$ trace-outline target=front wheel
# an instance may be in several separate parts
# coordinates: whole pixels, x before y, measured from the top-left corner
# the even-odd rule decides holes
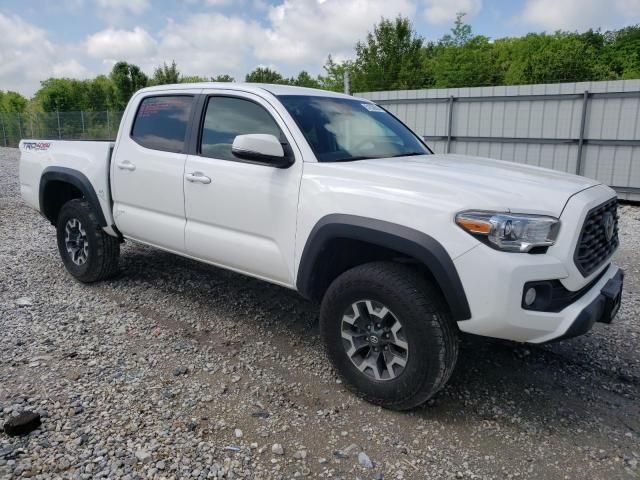
[[[321,331],[330,360],[348,385],[370,402],[392,409],[403,410],[418,406],[430,398],[446,384],[454,368],[458,353],[458,341],[455,325],[451,319],[439,290],[411,266],[388,262],[374,262],[356,267],[344,273],[331,284],[322,302],[320,318]]]
[[[105,279],[116,273],[117,269],[119,253],[119,240],[109,235],[101,228],[96,215],[91,206],[85,199],[74,199],[64,204],[57,219],[57,241],[59,253],[64,264],[69,273],[78,280],[84,283],[90,283]]]

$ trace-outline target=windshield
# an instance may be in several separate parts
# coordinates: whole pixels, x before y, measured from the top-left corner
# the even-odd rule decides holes
[[[431,154],[429,150],[415,134],[389,113],[373,103],[358,99],[315,96],[281,95],[279,99],[294,119],[310,145],[318,161],[325,162],[347,161],[377,158]]]

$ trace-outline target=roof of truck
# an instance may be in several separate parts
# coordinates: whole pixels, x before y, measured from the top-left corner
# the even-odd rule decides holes
[[[318,96],[352,98],[354,97],[344,94],[325,90],[287,85],[274,84],[252,83],[220,82],[202,82],[198,83],[170,84],[148,87],[141,90],[142,92],[157,91],[164,91],[178,89],[199,89],[214,88],[243,91],[260,94],[267,91],[274,95],[299,95]]]

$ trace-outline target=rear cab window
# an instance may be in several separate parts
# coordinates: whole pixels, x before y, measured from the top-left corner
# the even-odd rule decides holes
[[[185,144],[187,129],[190,121],[193,104],[193,96],[187,95],[163,95],[146,97],[142,100],[138,108],[131,133],[131,138],[140,145],[150,149],[183,154],[186,150]]]

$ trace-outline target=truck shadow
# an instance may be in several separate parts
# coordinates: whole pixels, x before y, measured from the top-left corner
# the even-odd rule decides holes
[[[463,430],[475,427],[498,434],[503,427],[531,434],[552,435],[571,425],[596,435],[605,435],[591,419],[598,418],[625,431],[640,431],[637,401],[640,396],[640,382],[630,363],[607,353],[607,330],[597,325],[595,333],[556,344],[542,345],[527,345],[463,335],[457,367],[447,387],[426,405],[408,414],[388,413],[409,422],[413,416],[455,424]],[[322,346],[318,333],[318,306],[301,298],[296,292],[235,273],[139,245],[126,245],[121,258],[121,274],[113,284],[125,289],[128,284],[145,285],[155,298],[160,294],[180,302],[197,304],[203,321],[214,323],[207,319],[211,312],[243,322],[249,330],[266,327],[274,334],[273,341],[285,349],[289,338],[296,336],[298,343],[322,356]]]

